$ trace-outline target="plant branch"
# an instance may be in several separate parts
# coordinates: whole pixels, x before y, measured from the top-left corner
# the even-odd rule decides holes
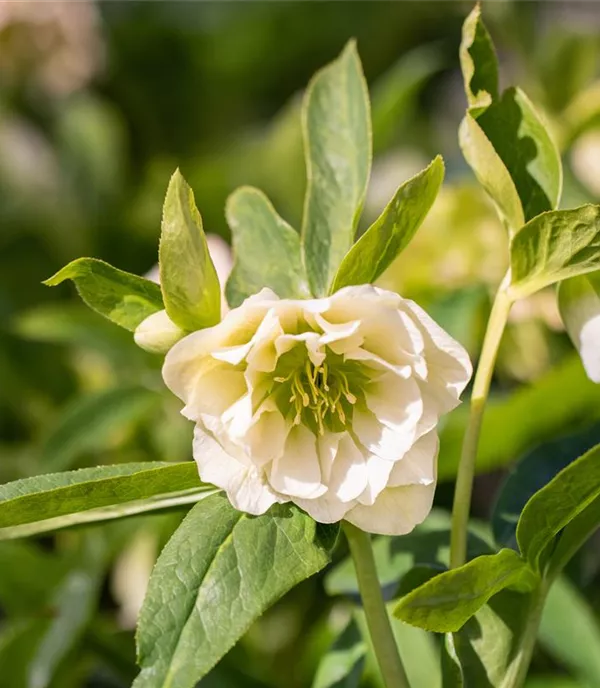
[[[411,688],[399,654],[382,594],[374,560],[370,535],[347,522],[343,522],[343,526],[355,567],[360,591],[368,627],[375,653],[386,688]]]
[[[482,421],[498,350],[512,303],[504,287],[506,279],[498,291],[492,308],[473,385],[470,406],[470,413],[464,437],[454,496],[452,518],[450,564],[451,568],[460,566],[466,562],[467,531],[476,459]]]

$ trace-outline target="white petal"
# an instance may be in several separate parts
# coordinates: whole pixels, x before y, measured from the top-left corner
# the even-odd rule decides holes
[[[415,484],[429,485],[435,483],[437,475],[437,459],[439,448],[439,439],[435,429],[421,437],[399,461],[395,462],[388,483],[388,487],[396,487]]]
[[[345,433],[339,442],[338,449],[333,465],[330,479],[328,483],[329,493],[333,494],[343,502],[350,502],[362,494],[367,486],[369,478],[369,471],[366,458],[363,452],[356,444],[349,433]]]
[[[317,437],[317,448],[321,470],[321,480],[324,484],[328,485],[330,481],[333,464],[338,450],[339,442],[345,433],[338,433],[328,432]]]
[[[448,407],[448,399],[444,413],[457,405],[460,396],[472,374],[472,366],[466,350],[440,327],[425,311],[412,301],[406,299],[405,304],[413,316],[413,320],[424,335],[425,343],[425,350],[428,372],[428,380],[438,387],[438,395],[441,399],[441,391],[445,390],[452,400],[452,405]]]
[[[352,423],[353,430],[361,443],[371,453],[391,462],[399,460],[414,442],[416,422],[411,429],[400,430],[380,422],[373,413],[355,408]]]
[[[345,515],[346,520],[367,532],[388,535],[401,535],[411,532],[415,526],[423,522],[431,510],[435,489],[435,484],[429,485],[413,485],[401,487],[388,488],[382,491],[372,506],[357,505]]]
[[[316,437],[312,432],[302,425],[298,425],[291,430],[287,439],[283,455],[274,461],[271,467],[269,480],[273,489],[282,494],[293,497],[308,498],[314,498],[324,493],[327,488],[321,481],[321,472],[316,443]]]
[[[273,492],[266,481],[260,475],[257,470],[240,463],[225,452],[218,442],[201,428],[197,425],[194,435],[193,453],[198,466],[201,479],[225,490],[231,503],[237,509],[255,515],[264,514],[272,504],[285,501]]]
[[[366,403],[368,407],[380,422],[395,430],[400,434],[409,434],[412,439],[412,431],[416,426],[423,412],[423,402],[419,386],[414,379],[403,379],[392,373],[384,373],[376,379],[370,382],[366,389]]]
[[[305,332],[297,335],[284,334],[276,338],[275,345],[277,355],[280,356],[289,351],[293,348],[301,344],[305,345],[309,357],[311,361],[315,366],[319,366],[324,360],[326,355],[320,340],[320,335],[315,332]]]
[[[315,499],[303,499],[295,498],[294,503],[309,514],[315,520],[320,523],[334,523],[343,519],[350,508],[354,506],[355,502],[346,503],[327,493]]]
[[[188,388],[185,401],[186,405],[181,412],[187,419],[197,421],[199,417],[205,414],[219,416],[234,404],[247,393],[247,385],[243,373],[232,369],[225,364],[213,362],[209,368],[203,366],[204,372],[196,376],[193,385]]]
[[[260,466],[277,459],[283,454],[287,437],[291,426],[285,420],[278,409],[268,410],[264,407],[256,413],[253,423],[243,439],[246,448],[251,457],[254,464]]]
[[[372,505],[382,490],[387,486],[391,472],[394,466],[394,463],[381,458],[375,455],[370,455],[367,459],[367,485],[365,489],[358,498],[358,502],[365,505]]]

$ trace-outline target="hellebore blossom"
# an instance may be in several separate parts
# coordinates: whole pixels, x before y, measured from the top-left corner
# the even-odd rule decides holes
[[[292,501],[319,522],[330,523],[345,519],[364,530],[375,533],[400,534],[409,532],[429,514],[435,489],[438,442],[436,427],[440,416],[455,407],[472,371],[467,353],[416,304],[392,292],[369,286],[350,286],[326,298],[307,300],[280,299],[266,288],[227,314],[219,325],[184,336],[167,354],[162,374],[168,387],[186,403],[182,413],[196,424],[193,451],[202,479],[224,489],[236,509],[258,516],[274,504]]]

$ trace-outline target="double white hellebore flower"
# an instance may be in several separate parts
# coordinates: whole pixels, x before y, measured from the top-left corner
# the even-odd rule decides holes
[[[436,426],[440,416],[455,407],[472,371],[467,352],[413,302],[374,286],[351,286],[326,298],[310,300],[281,300],[267,288],[228,313],[219,325],[187,335],[172,347],[166,358],[162,374],[168,387],[185,402],[184,415],[195,423],[194,456],[202,479],[225,490],[234,508],[255,515],[262,514],[274,503],[293,502],[319,522],[330,523],[345,519],[368,532],[400,535],[411,531],[430,511],[435,488],[438,441]]]

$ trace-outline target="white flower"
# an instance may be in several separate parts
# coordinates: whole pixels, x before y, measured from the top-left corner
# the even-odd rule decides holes
[[[429,514],[435,489],[438,442],[436,427],[439,417],[456,406],[472,371],[467,352],[428,317],[420,307],[394,293],[370,286],[346,287],[330,297],[312,300],[281,300],[267,288],[227,314],[219,325],[187,335],[168,352],[162,372],[167,386],[186,403],[182,413],[196,424],[193,452],[203,480],[223,488],[235,508],[258,516],[274,504],[292,501],[319,522],[330,523],[345,519],[366,531],[390,534],[408,533]]]

